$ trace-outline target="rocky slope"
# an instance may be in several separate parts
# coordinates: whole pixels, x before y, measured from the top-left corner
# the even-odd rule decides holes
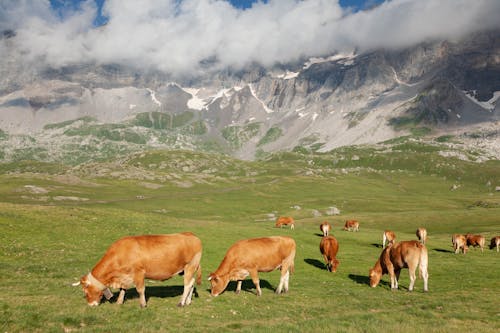
[[[5,55],[0,62],[0,158],[6,161],[27,158],[46,160],[56,159],[74,163],[152,148],[176,148],[223,152],[244,159],[254,159],[274,151],[289,150],[299,146],[314,150],[327,151],[340,146],[374,143],[417,132],[433,136],[452,135],[460,137],[461,142],[473,144],[480,139],[484,148],[497,157],[500,153],[498,132],[500,116],[498,101],[500,94],[500,31],[492,31],[474,35],[462,41],[435,41],[400,50],[377,50],[362,54],[337,54],[321,58],[304,59],[303,63],[283,65],[268,69],[255,65],[245,71],[235,72],[227,71],[173,82],[167,74],[116,65],[77,64],[59,68],[49,68],[23,61],[16,44],[16,33],[3,32],[0,46]]]

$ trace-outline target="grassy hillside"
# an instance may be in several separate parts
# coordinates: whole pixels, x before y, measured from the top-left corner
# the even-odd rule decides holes
[[[184,331],[371,332],[447,332],[460,330],[482,332],[495,332],[500,325],[496,295],[500,289],[497,265],[500,254],[488,249],[473,249],[465,255],[452,254],[450,238],[453,233],[480,233],[489,238],[500,233],[500,193],[493,191],[500,183],[499,162],[475,163],[441,156],[431,148],[398,149],[377,157],[376,151],[366,148],[351,148],[324,154],[283,153],[260,162],[244,162],[217,155],[177,151],[140,153],[111,162],[87,164],[72,167],[34,162],[2,165],[0,177],[0,273],[2,277],[0,304],[0,330],[6,332]],[[182,277],[175,277],[165,282],[147,281],[148,308],[140,310],[135,290],[129,290],[124,306],[106,302],[95,308],[87,307],[81,289],[70,285],[94,266],[112,242],[125,235],[171,233],[191,230],[202,240],[204,248],[202,260],[203,281],[191,306],[176,308],[182,292]],[[245,281],[241,295],[234,294],[235,282],[218,298],[210,297],[206,278],[219,264],[229,246],[239,239],[270,235],[291,235],[297,242],[297,256],[288,294],[277,296],[273,292],[279,281],[279,272],[260,273],[263,296],[257,298],[251,280]],[[390,291],[389,278],[385,275],[377,289],[368,286],[368,272],[380,254],[383,229],[390,228],[396,232],[398,240],[414,239],[417,226],[427,227],[429,235],[429,293],[422,293],[423,281],[418,279],[413,294],[407,291],[409,281],[407,269],[402,272],[399,291]],[[340,242],[338,273],[326,272],[319,250],[319,225],[324,219],[334,225],[333,234]],[[295,230],[274,228],[273,216],[292,215],[297,221]],[[360,222],[360,233],[340,231],[344,220],[352,218]],[[326,215],[332,205],[340,209],[341,215]]]

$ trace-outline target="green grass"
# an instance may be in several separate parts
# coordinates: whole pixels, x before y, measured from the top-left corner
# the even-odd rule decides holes
[[[39,163],[41,172],[35,172],[38,163],[28,163],[15,173],[5,166],[0,178],[0,273],[2,277],[0,303],[0,330],[4,332],[108,332],[112,331],[167,332],[175,331],[260,332],[449,332],[458,331],[495,332],[500,326],[500,315],[496,296],[500,288],[498,264],[499,254],[487,248],[484,253],[473,249],[464,256],[451,253],[451,234],[471,232],[484,234],[488,239],[500,233],[500,196],[482,181],[484,173],[498,185],[499,169],[486,164],[475,164],[456,191],[449,190],[457,179],[415,170],[355,169],[345,173],[331,164],[329,169],[320,161],[331,160],[332,155],[320,155],[311,163],[293,153],[277,155],[265,162],[250,163],[204,154],[184,152],[153,152],[129,158],[114,169],[111,164],[82,165],[78,169]],[[191,305],[184,308],[175,307],[180,298],[182,278],[176,277],[164,282],[147,281],[148,308],[140,310],[136,292],[131,289],[124,305],[106,302],[95,308],[87,307],[80,288],[70,285],[94,266],[112,242],[126,235],[171,233],[191,230],[202,240],[204,248],[202,260],[203,280]],[[229,246],[239,239],[270,235],[291,235],[297,242],[295,273],[291,276],[289,293],[277,296],[273,292],[279,281],[279,272],[260,273],[263,296],[257,297],[251,281],[245,281],[241,295],[234,294],[234,282],[220,297],[210,298],[206,278],[219,264]],[[368,287],[368,271],[380,255],[383,229],[390,228],[396,232],[398,240],[415,239],[414,230],[419,226],[427,227],[429,235],[429,293],[422,293],[423,281],[418,279],[413,293],[407,291],[409,281],[407,269],[402,272],[399,291],[390,291],[388,275],[376,289]],[[326,272],[319,250],[319,225],[324,219],[333,224],[333,233],[340,245],[338,257],[340,264],[337,273]],[[297,220],[295,230],[274,228],[274,221],[266,220],[268,213],[291,215]],[[341,231],[344,219],[356,218],[361,224],[359,233]],[[313,217],[312,211],[324,212],[331,206],[339,207],[342,215]],[[359,154],[361,164],[374,151],[367,149],[362,152],[345,149],[344,154]],[[131,177],[112,176],[116,171],[140,170]],[[60,197],[79,197],[87,200],[56,200]],[[46,190],[39,194],[26,184]],[[102,176],[95,175],[90,170],[100,170]]]

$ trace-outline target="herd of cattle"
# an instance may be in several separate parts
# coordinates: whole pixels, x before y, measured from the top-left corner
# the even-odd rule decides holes
[[[202,244],[200,239],[190,232],[176,234],[131,236],[120,239],[111,245],[105,254],[90,272],[82,277],[74,286],[81,285],[89,306],[99,305],[103,296],[109,300],[113,295],[109,288],[120,289],[117,300],[118,305],[124,302],[125,290],[134,285],[139,295],[140,307],[146,307],[145,288],[145,279],[164,281],[176,275],[183,275],[184,289],[178,306],[185,306],[191,303],[195,282],[199,285],[202,278],[200,262],[202,254]],[[276,290],[277,294],[288,291],[290,274],[294,272],[294,261],[296,250],[296,243],[291,237],[281,236],[272,236],[238,241],[230,247],[216,271],[210,274],[208,279],[211,285],[211,295],[216,296],[222,293],[231,281],[237,281],[236,294],[241,291],[242,282],[249,274],[260,297],[261,292],[258,272],[269,272],[279,269],[281,273],[280,281]],[[416,232],[418,240],[395,242],[395,233],[387,229],[383,234],[383,249],[378,260],[369,272],[370,287],[377,287],[383,274],[389,274],[392,289],[397,289],[401,269],[408,268],[410,279],[409,290],[412,292],[416,278],[415,272],[418,266],[420,275],[424,281],[424,291],[428,291],[428,256],[426,246],[427,232],[425,228],[418,228]],[[339,246],[335,237],[330,235],[331,225],[325,221],[319,226],[323,236],[320,242],[320,251],[326,263],[327,271],[336,272],[339,262],[336,258]],[[479,246],[483,252],[485,241],[484,236],[471,234],[463,235],[456,234],[451,238],[455,253],[466,253],[469,246]],[[294,230],[294,219],[290,217],[279,217],[276,222],[275,227],[287,225]],[[354,220],[346,220],[343,231],[359,231],[359,223]],[[500,235],[491,239],[490,249],[500,250]]]

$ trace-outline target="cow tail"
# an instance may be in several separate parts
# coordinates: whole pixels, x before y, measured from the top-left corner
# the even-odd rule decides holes
[[[202,279],[202,272],[201,265],[199,265],[197,271],[196,283],[197,285],[201,285]]]
[[[420,249],[421,249],[420,253],[419,268],[419,276],[420,280],[422,278],[424,273],[427,275],[428,269],[428,254],[427,250],[425,246],[421,246]]]

